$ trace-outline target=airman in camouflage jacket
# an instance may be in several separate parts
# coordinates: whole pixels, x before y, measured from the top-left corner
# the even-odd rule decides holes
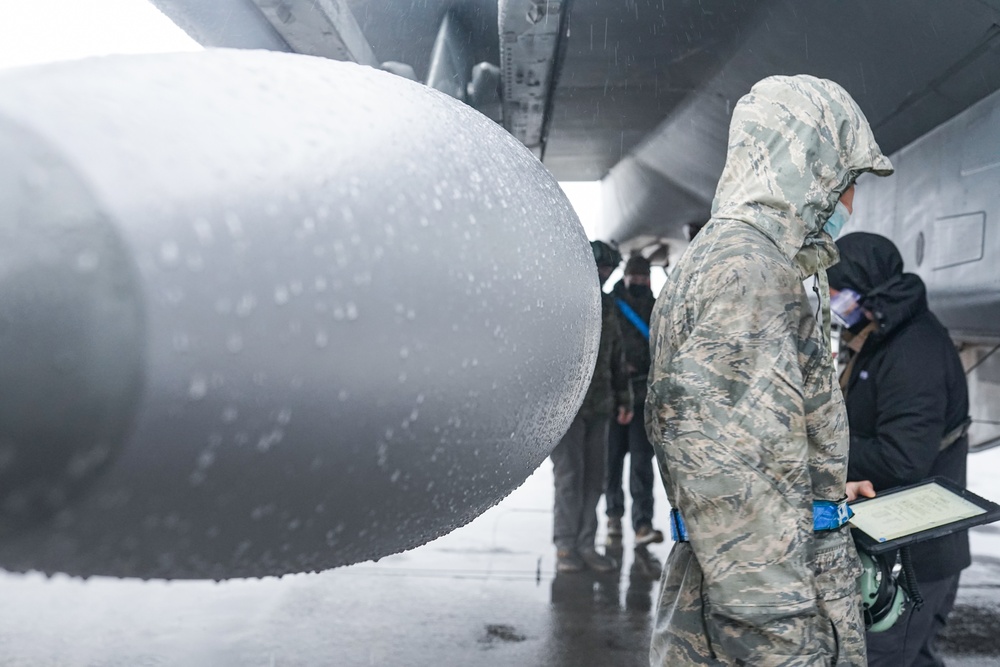
[[[737,103],[731,123],[727,161],[713,204],[713,218],[688,248],[658,300],[652,318],[653,357],[646,408],[646,429],[656,451],[671,507],[680,509],[691,541],[675,544],[665,569],[651,651],[652,665],[848,666],[865,664],[864,629],[856,580],[860,567],[849,531],[813,532],[812,501],[844,499],[849,439],[843,399],[836,384],[831,352],[806,298],[803,280],[838,261],[836,246],[822,228],[842,194],[862,172],[891,173],[892,166],[879,149],[865,117],[850,96],[836,83],[807,76],[765,78]]]

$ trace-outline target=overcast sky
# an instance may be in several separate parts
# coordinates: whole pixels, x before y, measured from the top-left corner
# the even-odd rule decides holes
[[[202,48],[146,0],[12,0],[4,3],[0,27],[0,69],[98,55],[188,50]]]

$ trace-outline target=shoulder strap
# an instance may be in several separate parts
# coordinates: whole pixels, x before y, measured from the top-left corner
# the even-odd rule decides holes
[[[616,297],[615,300],[618,307],[621,312],[639,331],[649,341],[649,327],[642,319],[623,299]]]

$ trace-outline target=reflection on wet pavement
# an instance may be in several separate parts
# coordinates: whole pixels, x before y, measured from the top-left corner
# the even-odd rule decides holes
[[[317,574],[221,582],[147,582],[94,578],[86,582],[63,577],[0,575],[0,665],[319,665],[570,665],[612,664],[626,666],[647,665],[650,622],[659,566],[669,547],[665,544],[634,554],[631,531],[610,551],[622,564],[620,571],[600,576],[588,572],[556,576],[551,534],[552,470],[547,461],[519,490],[467,526],[418,549],[381,560]],[[658,490],[657,522],[668,512],[662,489]]]
[[[367,563],[316,574],[221,582],[147,582],[94,578],[86,582],[63,577],[45,578],[39,575],[0,575],[0,665],[128,665],[206,665],[389,665],[402,667],[432,665],[529,666],[648,665],[648,646],[660,568],[670,550],[670,542],[635,551],[632,532],[626,525],[624,540],[602,547],[623,566],[607,576],[588,572],[556,575],[551,535],[552,475],[547,461],[519,490],[467,526],[415,550]],[[995,533],[972,531],[976,563],[963,576],[954,625],[943,644],[951,667],[998,665],[995,636],[1000,560],[988,556],[1000,553]],[[661,486],[656,487],[656,526],[665,527],[668,508]]]

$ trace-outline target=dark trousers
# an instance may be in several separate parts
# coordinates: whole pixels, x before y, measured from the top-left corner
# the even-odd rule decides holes
[[[920,610],[913,610],[912,605],[889,630],[881,633],[867,633],[868,667],[941,667],[945,664],[936,651],[935,642],[937,636],[944,626],[955,601],[959,580],[959,574],[942,580],[930,582],[917,582],[924,602]]]
[[[605,491],[606,501],[606,513],[608,517],[621,518],[624,514],[624,497],[622,479],[625,457],[627,453],[630,458],[629,488],[632,501],[631,515],[633,529],[637,530],[641,525],[652,526],[654,510],[653,503],[653,486],[654,482],[653,461],[654,452],[645,431],[644,418],[644,405],[637,406],[632,420],[628,425],[621,425],[614,421],[610,426],[608,440],[607,482]]]
[[[577,414],[566,433],[550,455],[553,463],[555,488],[553,542],[559,550],[579,551],[594,549],[597,524],[596,508],[604,489],[608,417],[586,419]]]

